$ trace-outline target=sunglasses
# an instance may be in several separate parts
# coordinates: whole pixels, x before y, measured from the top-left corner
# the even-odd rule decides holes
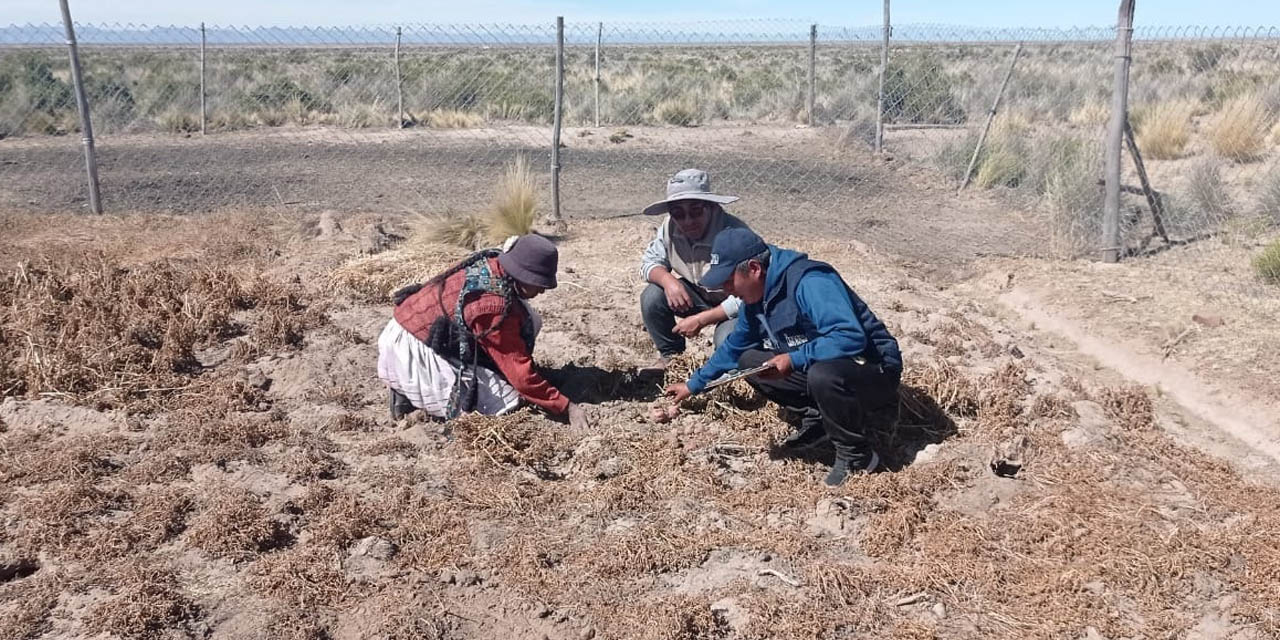
[[[699,204],[680,207],[672,206],[668,208],[669,213],[672,218],[678,221],[689,219],[702,217],[706,212],[706,206]]]

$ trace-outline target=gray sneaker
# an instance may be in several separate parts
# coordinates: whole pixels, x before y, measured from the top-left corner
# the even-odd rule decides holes
[[[880,459],[874,451],[863,457],[864,462],[854,462],[845,457],[838,456],[824,481],[828,487],[839,487],[847,480],[850,475],[863,475],[872,473],[879,465]]]
[[[639,368],[637,373],[640,375],[660,375],[664,374],[672,358],[668,356],[660,356],[653,362]]]

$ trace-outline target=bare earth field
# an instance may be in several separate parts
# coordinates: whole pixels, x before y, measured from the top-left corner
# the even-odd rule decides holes
[[[902,340],[908,362],[900,427],[876,436],[893,470],[824,490],[821,459],[792,459],[776,450],[786,417],[739,386],[701,400],[670,425],[646,421],[662,380],[636,378],[634,366],[654,355],[638,319],[636,261],[655,221],[637,217],[574,221],[561,239],[562,286],[534,301],[546,319],[535,357],[571,398],[588,403],[594,428],[583,433],[533,411],[445,424],[414,418],[393,424],[374,370],[376,337],[390,314],[387,291],[438,271],[459,251],[392,236],[407,233],[401,216],[353,206],[354,212],[269,210],[176,217],[153,213],[101,218],[25,213],[6,214],[0,289],[0,637],[174,638],[1135,638],[1262,639],[1280,635],[1280,494],[1274,432],[1253,421],[1260,442],[1238,437],[1160,388],[1132,385],[1119,366],[1053,330],[1062,318],[1078,318],[1086,331],[1143,353],[1198,313],[1221,315],[1225,326],[1199,329],[1175,344],[1169,362],[1274,409],[1274,377],[1261,362],[1274,362],[1275,336],[1264,333],[1276,293],[1258,290],[1181,306],[1211,258],[1241,269],[1232,251],[1164,255],[1102,271],[1085,264],[988,257],[980,201],[943,208],[941,191],[894,191],[886,179],[912,184],[903,170],[860,168],[868,199],[831,227],[805,210],[735,208],[773,240],[833,262]],[[1222,348],[1215,331],[1256,342],[1256,353]],[[704,336],[693,361],[709,352]]]

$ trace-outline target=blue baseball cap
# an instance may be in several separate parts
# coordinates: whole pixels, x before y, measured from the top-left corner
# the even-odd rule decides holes
[[[720,289],[732,276],[734,269],[740,264],[766,251],[768,247],[761,237],[747,228],[736,227],[722,231],[716,235],[712,245],[710,260],[710,267],[699,283],[703,287],[710,289]]]

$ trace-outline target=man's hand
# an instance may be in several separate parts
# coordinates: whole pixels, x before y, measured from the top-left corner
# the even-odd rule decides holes
[[[675,383],[666,387],[665,394],[672,397],[674,404],[678,406],[692,395],[690,392],[686,383]]]
[[[570,426],[577,430],[591,430],[591,425],[585,409],[582,405],[575,403],[570,403],[568,407],[567,414]]]
[[[677,312],[683,312],[691,308],[693,303],[688,291],[681,281],[672,275],[663,286],[667,301],[671,309]]]
[[[773,367],[757,374],[759,378],[770,380],[780,379],[788,376],[795,370],[789,353],[783,353],[775,356],[765,363]]]
[[[693,315],[680,319],[675,323],[674,332],[677,334],[687,338],[691,338],[699,334],[706,325],[701,318],[702,313]]]

